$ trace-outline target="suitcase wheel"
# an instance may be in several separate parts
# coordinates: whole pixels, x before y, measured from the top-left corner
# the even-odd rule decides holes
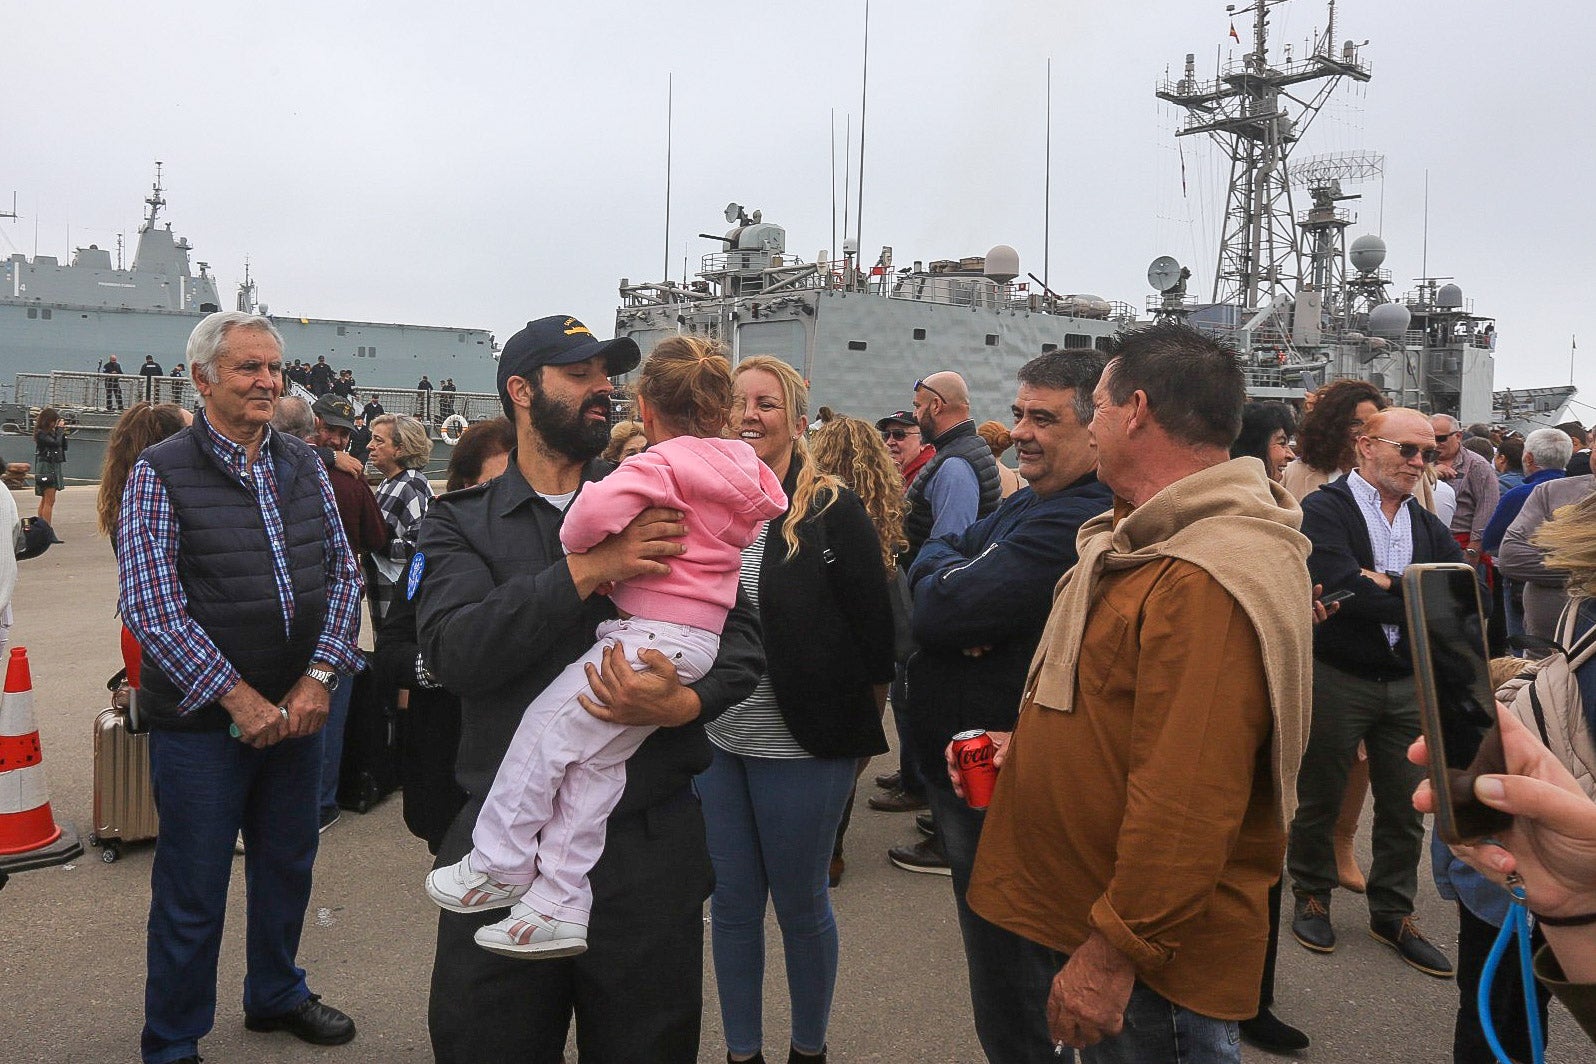
[[[358,813],[364,815],[379,801],[381,796],[379,787],[376,780],[369,774],[362,773],[359,778],[359,791],[355,808]]]
[[[114,863],[120,858],[120,847],[113,843],[105,842],[101,851],[101,860],[106,864]]]
[[[92,834],[88,837],[88,841],[91,847],[98,847],[102,845],[102,841],[96,834]]]

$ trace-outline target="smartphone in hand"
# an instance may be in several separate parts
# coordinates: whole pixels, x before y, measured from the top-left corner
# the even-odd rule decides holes
[[[1435,798],[1435,829],[1443,840],[1454,844],[1471,842],[1510,826],[1512,816],[1478,802],[1472,790],[1476,777],[1507,771],[1496,715],[1494,691],[1490,682],[1483,615],[1475,571],[1468,564],[1438,563],[1409,566],[1401,577],[1421,722],[1430,753],[1429,777]]]

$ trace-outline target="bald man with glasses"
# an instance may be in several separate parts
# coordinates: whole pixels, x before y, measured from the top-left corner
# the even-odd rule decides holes
[[[1293,934],[1307,950],[1329,954],[1337,945],[1329,910],[1331,893],[1339,881],[1331,837],[1358,744],[1366,744],[1374,802],[1373,864],[1366,880],[1371,935],[1394,949],[1412,967],[1440,979],[1452,976],[1451,961],[1419,933],[1413,919],[1418,864],[1423,852],[1424,823],[1409,799],[1423,771],[1406,760],[1407,747],[1421,733],[1400,581],[1403,570],[1413,563],[1464,561],[1462,552],[1444,524],[1413,498],[1427,465],[1437,458],[1437,442],[1429,418],[1413,409],[1391,408],[1373,415],[1355,441],[1358,465],[1346,475],[1302,499],[1303,531],[1313,545],[1307,569],[1325,592],[1352,591],[1337,613],[1314,629],[1313,723],[1297,782],[1299,806],[1291,827],[1287,865],[1295,900]]]

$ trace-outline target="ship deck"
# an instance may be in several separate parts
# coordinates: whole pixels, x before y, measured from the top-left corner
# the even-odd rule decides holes
[[[300,956],[314,990],[355,1018],[360,1034],[348,1048],[329,1050],[243,1030],[240,1006],[244,926],[242,859],[236,861],[222,955],[216,1028],[200,1046],[206,1059],[282,1064],[335,1061],[353,1064],[427,1059],[426,1002],[437,911],[420,888],[430,856],[403,826],[397,793],[363,816],[349,811],[324,835]],[[0,896],[0,1015],[6,1016],[5,1059],[30,1064],[133,1060],[141,1024],[151,846],[130,845],[116,864],[103,864],[92,848],[71,864],[15,874]],[[859,801],[847,838],[847,873],[833,895],[843,945],[829,1048],[839,1062],[978,1061],[949,879],[901,872],[887,864],[885,849],[915,837],[911,816],[871,812]],[[108,698],[103,681],[120,667],[114,562],[107,543],[93,531],[93,491],[72,486],[56,503],[57,526],[66,542],[20,567],[11,644],[28,648],[53,811],[87,837],[91,824],[91,723]],[[1414,973],[1363,932],[1363,901],[1338,892],[1331,912],[1343,943],[1333,956],[1310,955],[1282,934],[1276,1012],[1315,1039],[1303,1061],[1449,1060],[1456,985]],[[789,1030],[779,931],[767,920],[766,1028],[770,1047],[779,1047]],[[1420,914],[1423,926],[1451,953],[1456,914],[1433,891],[1427,861],[1421,864]],[[705,923],[705,1001],[701,1063],[724,1060]],[[1554,1003],[1549,1063],[1590,1059],[1572,1020]],[[21,513],[34,513],[32,493],[17,493]],[[1245,1061],[1278,1059],[1247,1047]],[[1369,857],[1366,822],[1359,847],[1366,867]],[[889,759],[880,758],[865,776],[883,771]]]

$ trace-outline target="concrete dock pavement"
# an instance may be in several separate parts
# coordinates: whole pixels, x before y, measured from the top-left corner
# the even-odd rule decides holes
[[[281,1034],[251,1034],[242,1028],[243,924],[242,861],[234,876],[221,962],[216,1028],[200,1045],[207,1061],[383,1063],[430,1059],[426,1004],[437,911],[420,886],[431,861],[423,844],[405,832],[397,794],[363,816],[348,811],[323,837],[300,956],[314,990],[355,1019],[360,1035],[345,1048],[314,1048]],[[141,1024],[151,844],[134,844],[112,865],[92,849],[68,865],[20,873],[0,894],[0,1059],[19,1064],[135,1061]],[[830,1041],[835,1062],[979,1062],[948,879],[897,871],[884,858],[887,847],[914,837],[912,816],[870,812],[861,800],[848,833],[847,873],[833,896],[841,933],[841,961]],[[56,526],[65,543],[20,566],[11,643],[28,647],[51,803],[86,839],[91,830],[91,723],[107,702],[106,680],[120,667],[115,568],[108,543],[94,530],[94,490],[74,484],[56,502]],[[1283,934],[1275,1011],[1315,1039],[1302,1061],[1449,1061],[1456,985],[1414,973],[1366,935],[1362,899],[1338,891],[1331,912],[1343,944],[1330,956],[1309,955]],[[788,1032],[779,930],[767,920],[766,1048],[779,1060]],[[1435,895],[1426,865],[1421,871],[1420,926],[1452,956],[1456,913]],[[1570,1019],[1554,1003],[1550,1062],[1589,1061],[1592,1054]],[[706,982],[702,1063],[724,1060],[706,923]],[[20,513],[36,512],[32,493],[16,492]],[[1248,1062],[1277,1059],[1248,1048]]]

